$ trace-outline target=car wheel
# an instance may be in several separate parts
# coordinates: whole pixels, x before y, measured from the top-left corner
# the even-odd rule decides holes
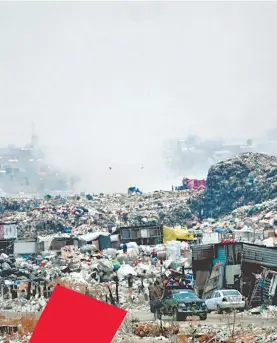
[[[208,319],[207,318],[207,314],[202,314],[204,315],[200,315],[199,317],[201,321]]]
[[[217,312],[218,314],[222,314],[223,312],[220,306],[218,304],[217,307]]]
[[[182,313],[178,313],[177,316],[178,320],[177,318],[177,321],[185,321],[187,319],[187,315],[186,315]]]

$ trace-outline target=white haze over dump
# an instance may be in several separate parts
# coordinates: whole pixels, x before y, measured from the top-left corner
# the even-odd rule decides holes
[[[105,192],[126,191],[128,186],[135,185],[144,190],[171,186],[162,157],[163,140],[170,138],[181,138],[191,133],[207,138],[218,136],[248,138],[277,125],[276,49],[277,35],[277,2],[48,2],[1,2],[0,7],[0,110],[1,116],[0,145],[11,143],[22,145],[29,141],[31,132],[31,123],[35,122],[42,146],[47,148],[48,158],[60,168],[78,175],[81,179],[78,189],[90,192]]]

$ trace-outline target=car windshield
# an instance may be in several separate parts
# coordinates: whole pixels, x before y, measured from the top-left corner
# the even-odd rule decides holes
[[[173,298],[177,300],[180,299],[193,298],[198,299],[197,295],[193,292],[192,291],[188,292],[183,291],[181,292],[180,292],[173,294]]]
[[[225,290],[227,291],[222,291],[223,296],[238,296],[241,294],[236,290]]]

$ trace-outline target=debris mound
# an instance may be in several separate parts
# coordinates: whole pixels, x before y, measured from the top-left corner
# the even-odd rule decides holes
[[[277,158],[273,156],[257,153],[245,153],[213,165],[209,170],[207,178],[206,190],[196,198],[191,200],[191,206],[192,210],[196,211],[205,217],[216,217],[230,213],[235,209],[242,206],[260,203],[277,197]]]
[[[151,225],[163,224],[171,227],[179,225],[186,226],[197,221],[197,217],[191,213],[187,201],[197,191],[190,190],[186,190],[181,192],[157,191],[152,193],[140,194],[93,194],[93,201],[84,196],[43,198],[30,199],[0,198],[0,218],[2,222],[17,222],[17,237],[20,239],[34,239],[37,235],[42,236],[54,235],[68,233],[81,233],[86,234],[88,229],[92,229],[98,231],[108,227]]]

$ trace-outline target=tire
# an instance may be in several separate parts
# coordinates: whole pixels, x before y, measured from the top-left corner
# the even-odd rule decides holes
[[[218,314],[222,314],[223,312],[220,306],[218,304],[217,307],[217,312]]]
[[[176,309],[173,309],[173,312],[172,317],[173,321],[185,321],[187,317],[185,314],[181,313],[178,312],[178,309],[174,308]]]
[[[179,321],[185,321],[187,319],[187,315],[183,314],[179,314],[178,317],[179,317]]]
[[[204,315],[200,315],[199,317],[201,321],[203,321],[207,319],[207,314],[202,314]]]

